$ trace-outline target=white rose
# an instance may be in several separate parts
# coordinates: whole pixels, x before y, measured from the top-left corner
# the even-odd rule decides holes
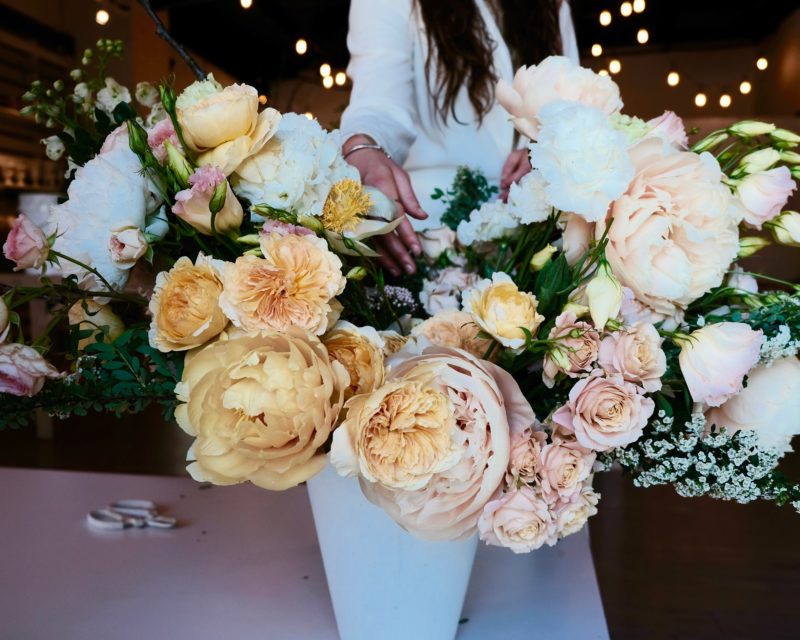
[[[442,270],[434,280],[424,280],[422,289],[419,296],[424,309],[428,314],[433,315],[441,311],[450,309],[455,310],[460,308],[462,293],[475,285],[479,279],[476,274],[468,273],[457,267],[449,267]]]
[[[454,247],[456,236],[455,232],[447,226],[443,226],[435,228],[427,229],[418,234],[423,254],[430,259],[435,261],[444,253],[450,250]]]

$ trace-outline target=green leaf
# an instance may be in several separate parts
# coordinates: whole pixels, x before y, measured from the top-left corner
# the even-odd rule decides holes
[[[544,268],[539,272],[534,289],[539,305],[539,312],[548,318],[561,308],[566,300],[567,290],[571,282],[570,268],[564,253],[559,253],[557,257],[546,264]]]

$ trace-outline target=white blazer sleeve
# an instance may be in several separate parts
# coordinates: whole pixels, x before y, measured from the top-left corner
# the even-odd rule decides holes
[[[571,14],[569,3],[567,0],[563,0],[561,4],[559,16],[559,22],[563,51],[563,55],[571,60],[576,64],[580,64],[579,53],[575,30]]]
[[[355,134],[367,134],[376,140],[399,164],[403,163],[416,136],[416,109],[414,105],[414,71],[413,67],[414,25],[411,0],[352,0],[349,15],[349,30],[347,42],[351,58],[347,71],[352,81],[352,90],[349,104],[342,116],[340,129],[344,140]]]

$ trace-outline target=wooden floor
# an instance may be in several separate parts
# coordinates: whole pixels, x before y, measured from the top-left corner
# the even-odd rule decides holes
[[[637,489],[619,473],[599,474],[595,485],[602,495],[600,513],[591,520],[592,546],[611,637],[615,640],[675,640],[682,639],[761,640],[800,639],[800,516],[789,507],[778,508],[768,504],[739,505],[710,500],[680,498],[669,488]],[[182,474],[188,439],[175,425],[165,425],[156,411],[116,422],[92,417],[57,425],[53,441],[37,441],[32,430],[0,433],[0,465],[153,474]],[[800,456],[792,456],[785,463],[786,474],[800,479]]]

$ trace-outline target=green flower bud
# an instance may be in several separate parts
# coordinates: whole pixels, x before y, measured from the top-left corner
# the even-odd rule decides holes
[[[743,157],[739,164],[739,169],[745,173],[750,174],[767,170],[780,161],[780,156],[779,152],[771,148],[767,148],[752,152]]]
[[[778,243],[795,247],[800,247],[800,213],[795,211],[785,211],[777,217],[764,225],[771,231],[774,238]]]
[[[548,245],[533,255],[530,261],[530,268],[534,271],[541,271],[553,255],[557,252],[557,248],[549,244]]]
[[[785,150],[780,153],[780,159],[784,162],[788,164],[793,164],[795,165],[800,164],[800,153],[792,151]]]
[[[776,130],[776,128],[774,124],[757,121],[746,120],[737,123],[731,126],[728,130],[735,135],[742,137],[749,137],[770,134]]]
[[[698,153],[706,151],[716,146],[728,138],[728,131],[723,130],[713,132],[697,143],[693,145],[692,150]]]
[[[789,143],[793,145],[800,144],[800,136],[796,133],[786,129],[780,128],[776,128],[770,135],[772,139],[782,142]]]
[[[354,281],[359,281],[365,278],[368,274],[367,270],[363,267],[358,266],[350,269],[346,275],[346,279]]]
[[[753,255],[765,247],[771,244],[769,240],[756,236],[748,236],[746,237],[741,237],[739,241],[739,247],[738,258],[745,258]]]
[[[189,178],[193,173],[193,169],[191,165],[179,150],[169,141],[164,141],[164,147],[167,152],[167,165],[172,171],[182,188],[187,188]]]
[[[61,92],[64,88],[64,82],[59,79],[55,81],[54,80],[53,87],[55,90]]]
[[[320,234],[324,232],[324,227],[321,220],[315,216],[305,215],[299,215],[297,221],[298,224],[313,231],[317,234]]]
[[[129,138],[129,145],[132,151],[140,156],[144,155],[149,147],[147,141],[147,134],[143,128],[134,121],[130,120],[127,123]]]

